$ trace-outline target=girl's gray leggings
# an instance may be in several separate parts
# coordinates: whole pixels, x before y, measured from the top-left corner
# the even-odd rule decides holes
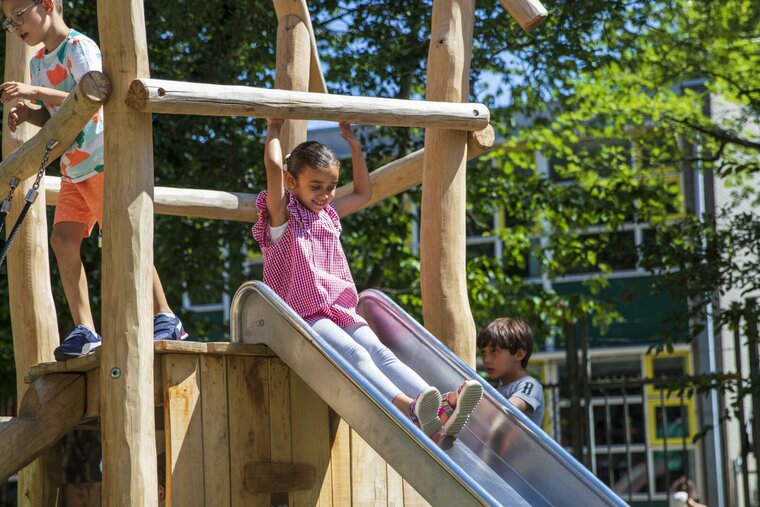
[[[398,359],[386,346],[382,344],[370,327],[365,324],[355,324],[344,329],[339,326],[329,319],[324,318],[317,321],[311,327],[321,336],[348,362],[353,366],[389,400],[393,400],[397,396],[402,393],[413,399],[423,390],[428,387],[427,383],[415,372]]]

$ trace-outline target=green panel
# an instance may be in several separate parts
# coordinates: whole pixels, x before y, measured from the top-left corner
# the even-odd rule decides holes
[[[675,300],[668,295],[653,290],[650,276],[610,279],[608,287],[602,290],[598,297],[603,300],[613,302],[617,311],[624,317],[625,322],[611,325],[605,336],[601,334],[600,330],[593,327],[589,330],[590,344],[594,347],[634,345],[660,343],[664,334],[674,335],[681,340],[686,340],[685,327],[687,306],[684,300]],[[554,282],[554,288],[558,294],[589,293],[588,289],[580,282]],[[675,331],[679,326],[681,331]]]

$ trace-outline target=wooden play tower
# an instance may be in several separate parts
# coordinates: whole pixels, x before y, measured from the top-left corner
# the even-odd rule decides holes
[[[417,505],[427,503],[267,347],[241,344],[152,342],[153,213],[249,222],[256,221],[255,194],[155,187],[151,114],[192,114],[286,118],[282,148],[287,151],[306,138],[306,120],[347,120],[360,124],[425,127],[425,148],[372,172],[373,203],[422,183],[421,278],[425,327],[468,363],[474,364],[474,326],[467,298],[465,271],[465,163],[493,145],[488,110],[483,105],[467,103],[475,0],[434,0],[425,102],[328,95],[305,0],[273,0],[278,20],[276,90],[151,80],[142,0],[98,0],[99,39],[103,56],[103,73],[91,73],[83,78],[55,116],[40,130],[25,124],[12,134],[4,127],[0,188],[5,188],[13,175],[22,179],[17,196],[31,186],[49,140],[57,141],[50,158],[59,157],[98,108],[104,107],[106,167],[102,262],[102,345],[96,354],[62,363],[53,362],[53,349],[60,343],[51,290],[45,205],[56,202],[58,179],[46,177],[46,189],[31,208],[8,256],[8,276],[19,405],[19,416],[0,422],[0,481],[19,471],[19,506],[60,505],[60,461],[48,450],[78,423],[98,421],[103,445],[102,506],[156,506],[156,454],[166,447],[168,505],[340,505],[376,503]],[[32,50],[11,34],[6,41],[5,80],[27,81]],[[547,16],[537,0],[501,0],[526,31]],[[7,219],[13,225],[24,200],[18,197]]]

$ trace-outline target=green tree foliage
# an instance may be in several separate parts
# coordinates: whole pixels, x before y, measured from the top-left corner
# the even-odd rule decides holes
[[[699,301],[715,287],[757,287],[750,264],[737,279],[730,264],[725,231],[744,230],[745,249],[752,249],[757,216],[750,212],[742,219],[726,213],[720,221],[674,214],[683,204],[668,170],[693,167],[731,178],[738,203],[758,198],[747,180],[757,167],[756,129],[760,95],[752,71],[757,68],[760,7],[753,1],[697,2],[580,1],[558,0],[546,4],[551,14],[545,25],[526,35],[497,2],[477,3],[471,75],[472,98],[492,107],[492,123],[506,142],[498,149],[470,166],[468,177],[468,219],[473,233],[500,236],[506,246],[502,259],[474,255],[468,262],[469,297],[479,326],[502,312],[527,316],[541,336],[558,335],[564,323],[588,317],[601,332],[622,318],[603,294],[608,282],[604,275],[634,256],[660,278],[661,286],[686,290],[690,301]],[[309,3],[330,92],[423,99],[432,0],[387,2],[326,0]],[[156,78],[272,87],[277,22],[269,2],[248,2],[179,0],[171,3],[145,2],[152,77]],[[263,120],[242,118],[154,116],[155,185],[255,192],[264,187],[264,173],[261,163]],[[217,301],[223,292],[232,293],[242,281],[257,274],[246,267],[258,251],[246,224],[157,216],[154,255],[172,306],[178,309],[185,290],[195,302]],[[419,317],[419,260],[411,244],[412,207],[420,201],[418,188],[346,219],[343,240],[359,288],[380,287]],[[368,163],[372,169],[422,146],[422,132],[416,129],[381,129],[371,135],[391,141],[368,146]],[[596,273],[581,291],[564,295],[529,278],[532,261],[550,281],[574,272]],[[631,220],[653,227],[650,251],[620,251],[615,236]],[[97,39],[94,2],[64,0],[67,22]],[[182,319],[196,337],[226,331],[188,313]],[[706,117],[703,104],[718,97],[737,106],[729,116]],[[91,241],[85,256],[93,288],[100,284],[97,246]],[[57,287],[56,300],[63,333],[69,326],[65,301]],[[552,179],[537,170],[536,151],[550,162]],[[490,223],[491,212],[504,212],[499,228]],[[0,314],[4,329],[10,330],[6,308]],[[600,233],[592,237],[582,233],[590,227]],[[99,294],[92,292],[97,311]]]

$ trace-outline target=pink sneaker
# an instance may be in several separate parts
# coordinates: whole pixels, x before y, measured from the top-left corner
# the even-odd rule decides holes
[[[483,390],[482,385],[475,380],[466,380],[457,388],[457,400],[456,407],[452,410],[448,402],[448,398],[449,392],[443,395],[439,412],[448,415],[448,419],[443,427],[445,435],[450,436],[456,436],[463,428],[467,422],[471,413],[473,412],[482,398]]]
[[[441,422],[438,416],[438,410],[441,404],[442,397],[439,391],[435,388],[431,386],[420,392],[416,399],[411,402],[409,410],[410,419],[428,436],[434,435],[440,431],[442,427]]]

